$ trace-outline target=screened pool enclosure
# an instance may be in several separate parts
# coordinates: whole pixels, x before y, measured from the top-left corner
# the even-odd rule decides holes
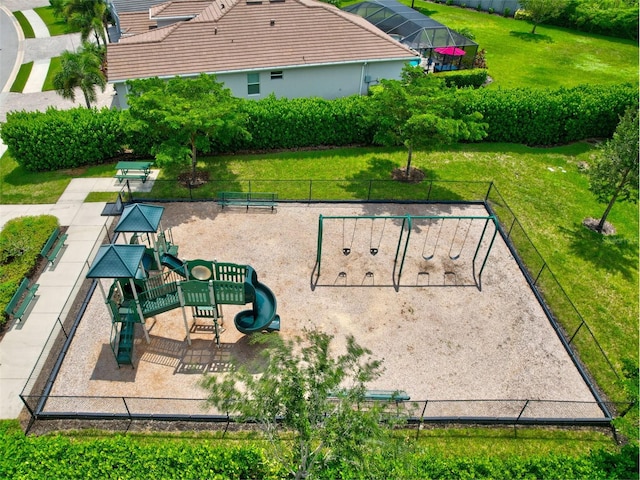
[[[460,68],[471,68],[479,45],[442,24],[395,0],[368,0],[344,8],[345,11],[358,15],[398,41],[421,54],[425,59],[429,59],[436,64],[453,66]],[[456,47],[465,51],[463,56],[448,56],[439,54],[433,50],[437,48],[451,46]]]

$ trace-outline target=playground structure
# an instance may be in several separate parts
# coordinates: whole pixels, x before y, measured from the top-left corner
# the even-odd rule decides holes
[[[485,216],[327,216],[319,215],[315,276],[315,285],[319,284],[323,260],[330,256],[334,258],[333,264],[338,266],[339,272],[330,271],[328,277],[334,278],[333,285],[376,285],[381,286],[391,284],[398,290],[401,286],[474,286],[481,290],[482,275],[498,231],[497,219],[493,215]],[[350,283],[346,257],[359,272],[350,275],[359,283]],[[407,276],[404,265],[409,258],[412,270]],[[375,272],[376,267],[383,271],[382,275]]]
[[[186,307],[190,307],[193,319],[203,318],[213,322],[216,345],[220,344],[220,328],[223,319],[222,305],[239,305],[252,304],[252,309],[239,312],[234,318],[234,324],[241,333],[248,334],[261,331],[279,331],[280,319],[276,312],[277,304],[275,296],[269,288],[258,281],[257,274],[251,266],[197,259],[184,261],[178,258],[178,246],[173,243],[171,230],[162,230],[160,220],[164,207],[136,204],[126,206],[115,231],[123,236],[126,243],[126,233],[133,233],[128,243],[104,245],[100,248],[86,278],[110,278],[115,279],[107,293],[99,281],[99,284],[110,313],[112,324],[110,344],[119,366],[125,364],[133,365],[133,349],[136,323],[142,325],[146,341],[150,342],[145,323],[146,319],[177,308],[182,309],[187,342],[191,343]]]

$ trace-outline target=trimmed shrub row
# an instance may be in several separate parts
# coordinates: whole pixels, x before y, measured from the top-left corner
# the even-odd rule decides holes
[[[637,106],[638,85],[623,84],[615,86],[584,85],[569,89],[545,90],[539,89],[459,90],[463,113],[480,112],[489,125],[487,142],[506,142],[540,146],[557,145],[594,137],[610,137],[626,108]],[[126,138],[118,111],[105,109],[99,111],[78,108],[64,111],[51,109],[46,112],[10,112],[0,133],[11,154],[19,164],[31,171],[54,170],[106,162],[127,146],[139,155],[150,155],[153,135]],[[273,96],[259,101],[244,101],[241,106],[247,115],[250,140],[242,138],[220,139],[214,146],[213,152],[227,153],[246,150],[273,150],[323,146],[372,145],[374,127],[367,118],[368,97],[353,96],[330,101],[317,98],[291,99],[277,99]],[[457,73],[446,77],[450,83],[475,85],[486,78],[486,70],[473,73]]]
[[[75,440],[62,436],[26,436],[11,422],[3,422],[0,426],[0,446],[4,454],[0,458],[0,477],[16,479],[64,478],[69,479],[106,478],[135,479],[150,478],[271,479],[288,478],[287,473],[264,448],[249,441],[236,444],[203,440],[175,439],[160,439],[150,435],[139,440],[129,436],[117,435],[104,438]],[[325,458],[316,476],[321,479],[400,478],[491,478],[512,479],[535,478],[576,478],[603,479],[637,478],[638,466],[638,445],[627,445],[618,452],[595,451],[587,455],[573,456],[554,454],[526,457],[504,456],[449,457],[421,448],[413,449],[409,444],[398,448],[384,442],[373,447],[364,465],[360,467],[351,458]],[[286,458],[291,452],[285,449],[280,453]]]
[[[438,76],[444,79],[446,85],[450,87],[456,87],[461,88],[468,87],[479,88],[487,81],[488,75],[487,69],[481,68],[472,69],[446,72],[440,73]]]
[[[120,113],[115,110],[104,109],[97,111],[80,107],[68,110],[58,110],[50,107],[45,113],[20,111],[8,113],[6,122],[1,127],[0,134],[11,154],[19,164],[29,171],[49,171],[102,163],[118,154],[125,142],[120,120]]]
[[[459,93],[467,95],[464,110],[468,113],[479,111],[489,126],[485,141],[518,143],[533,146],[546,146],[562,144],[594,137],[611,137],[618,123],[619,118],[628,107],[637,106],[638,86],[627,85],[607,86],[584,85],[570,89],[544,90],[514,89],[508,90],[470,90]]]
[[[249,119],[248,129],[252,136],[251,140],[243,144],[234,146],[233,150],[249,149],[254,150],[288,149],[326,145],[341,146],[356,144],[370,144],[373,135],[372,128],[364,119],[367,109],[367,97],[353,96],[328,101],[320,98],[279,99],[272,96],[256,102],[250,101],[244,102],[243,108]]]
[[[0,232],[0,326],[6,322],[4,311],[23,278],[31,275],[37,265],[39,253],[53,230],[59,226],[57,217],[50,215],[32,216],[19,217],[8,221]]]

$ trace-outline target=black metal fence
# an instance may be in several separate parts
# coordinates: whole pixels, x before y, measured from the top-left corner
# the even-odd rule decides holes
[[[608,426],[611,419],[603,414],[603,405],[596,402],[538,400],[534,399],[500,399],[496,400],[430,400],[388,401],[392,408],[387,410],[413,424],[436,424],[453,423],[457,424],[550,425]],[[22,398],[35,410],[36,406],[42,406],[36,417],[41,420],[79,419],[90,420],[147,420],[195,422],[228,422],[234,419],[234,412],[221,412],[207,405],[205,398],[167,398],[133,397],[28,395]],[[361,404],[361,408],[367,408],[368,401]]]
[[[598,384],[610,387],[619,381],[619,375],[590,328],[534,245],[494,184],[489,182],[454,182],[429,180],[413,185],[384,180],[235,180],[231,182],[210,182],[208,190],[175,187],[176,181],[157,182],[152,195],[131,191],[127,184],[120,196],[127,201],[139,202],[162,201],[215,201],[218,191],[275,191],[283,202],[331,202],[367,201],[372,202],[481,203],[500,220],[500,232],[566,349],[594,395],[596,402],[544,401],[535,399],[463,400],[423,400],[400,403],[401,410],[413,423],[526,424],[587,425],[608,425],[618,407],[625,411],[629,403],[624,401],[615,403],[604,401],[595,382],[576,352],[575,345],[594,370]],[[169,398],[54,396],[49,393],[70,342],[95,285],[81,277],[77,290],[80,294],[72,304],[76,314],[72,323],[66,315],[56,325],[21,395],[22,399],[33,419],[140,420],[216,422],[229,422],[231,415],[206,409],[204,399]]]

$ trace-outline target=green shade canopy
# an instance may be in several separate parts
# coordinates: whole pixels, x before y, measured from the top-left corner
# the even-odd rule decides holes
[[[101,246],[98,251],[93,263],[86,276],[88,278],[134,278],[138,269],[145,251],[145,245],[140,245],[111,244]]]
[[[117,226],[116,225],[115,232],[151,233],[157,232],[159,227],[160,221],[163,215],[164,207],[151,205],[141,204],[136,203],[125,206]]]

